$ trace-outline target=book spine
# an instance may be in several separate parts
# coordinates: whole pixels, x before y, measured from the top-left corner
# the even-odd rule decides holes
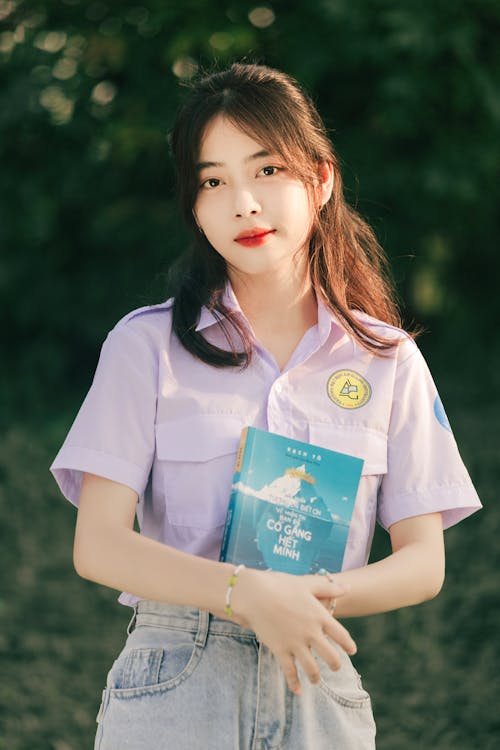
[[[226,519],[219,560],[225,561],[234,511],[235,507],[236,499],[238,492],[234,490],[231,493]],[[247,441],[249,428],[245,427],[242,431],[240,439],[233,478],[233,486],[240,479]]]
[[[246,444],[247,442],[249,428],[247,425],[242,431],[240,439],[236,462],[235,466],[234,477],[233,482],[239,481],[238,480],[241,473]]]

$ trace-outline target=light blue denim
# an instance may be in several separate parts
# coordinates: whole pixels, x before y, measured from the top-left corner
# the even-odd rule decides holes
[[[348,655],[340,649],[343,660],[341,669],[333,672],[320,657],[321,681],[313,685],[298,664],[302,695],[291,694],[281,668],[271,651],[257,639],[254,632],[202,610],[143,599],[135,605],[125,645],[110,669],[96,720],[98,724],[94,750],[371,750],[375,747],[375,727],[369,694],[362,688],[361,680]]]

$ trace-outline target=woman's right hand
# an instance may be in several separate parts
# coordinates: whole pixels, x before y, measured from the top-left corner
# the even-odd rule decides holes
[[[317,683],[320,678],[319,666],[311,651],[312,650],[334,670],[340,669],[341,660],[338,650],[328,639],[333,640],[350,655],[356,653],[356,645],[345,627],[329,613],[321,601],[342,596],[347,591],[342,585],[330,582],[327,577],[313,574],[300,576],[273,571],[262,571],[246,568],[241,570],[231,596],[232,620],[254,631],[258,639],[268,647],[275,656],[284,672],[290,690],[296,694],[301,693],[297,667],[298,660],[312,683]]]

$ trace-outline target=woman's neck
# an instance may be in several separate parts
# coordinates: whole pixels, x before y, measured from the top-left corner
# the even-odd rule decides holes
[[[264,277],[243,277],[230,271],[229,276],[234,293],[243,312],[255,332],[265,330],[278,331],[300,331],[304,332],[317,323],[317,303],[308,273],[300,275],[288,269],[287,273],[269,274]]]

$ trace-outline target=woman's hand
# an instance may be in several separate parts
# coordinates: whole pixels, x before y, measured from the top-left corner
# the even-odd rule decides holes
[[[334,670],[339,669],[341,662],[338,650],[329,639],[334,641],[352,656],[356,651],[356,646],[349,633],[326,609],[330,599],[340,597],[347,590],[340,584],[330,582],[325,576],[313,575],[298,576],[274,571],[260,571],[246,568],[239,573],[237,582],[231,595],[232,620],[254,631],[258,639],[272,651],[283,670],[291,691],[298,694],[300,689],[296,660],[300,662],[311,682],[316,683],[320,678],[320,671],[311,649]]]

